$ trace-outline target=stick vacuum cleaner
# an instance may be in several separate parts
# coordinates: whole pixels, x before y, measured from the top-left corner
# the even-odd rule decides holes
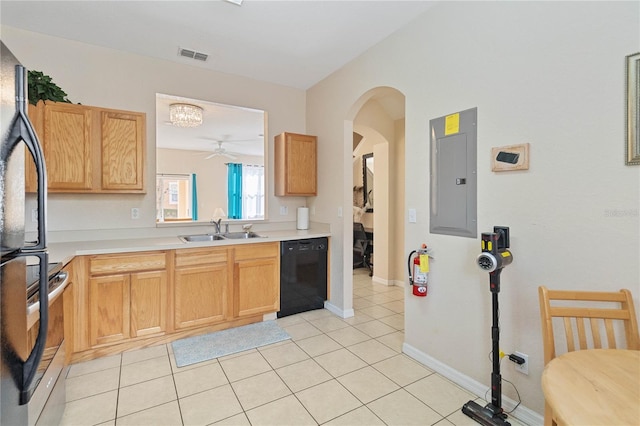
[[[499,318],[498,295],[500,288],[500,276],[502,269],[512,263],[513,257],[509,249],[509,227],[494,227],[494,233],[482,233],[481,247],[483,252],[477,257],[477,264],[482,270],[489,272],[490,290],[492,294],[492,311],[493,317],[491,333],[492,337],[492,360],[493,368],[491,376],[491,402],[483,407],[472,400],[462,406],[462,412],[480,424],[488,426],[509,426],[510,422],[506,421],[507,416],[501,406],[501,385],[499,339]]]

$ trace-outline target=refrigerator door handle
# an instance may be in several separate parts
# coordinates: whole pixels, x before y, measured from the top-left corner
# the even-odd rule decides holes
[[[40,257],[39,271],[39,288],[40,316],[38,330],[38,334],[32,351],[23,365],[22,386],[20,396],[20,404],[26,404],[31,397],[33,390],[31,386],[44,351],[47,339],[48,319],[49,319],[48,310],[49,301],[48,288],[49,282],[47,274],[48,270],[48,252],[42,252],[32,255]]]
[[[16,65],[16,114],[12,121],[11,128],[7,141],[8,142],[3,148],[10,152],[3,153],[4,158],[8,158],[8,154],[23,140],[33,158],[36,167],[38,184],[37,193],[38,226],[37,241],[32,245],[23,247],[20,251],[38,251],[46,249],[46,235],[47,177],[44,156],[39,142],[32,125],[28,118],[26,110],[27,100],[26,92],[27,70],[21,65]]]

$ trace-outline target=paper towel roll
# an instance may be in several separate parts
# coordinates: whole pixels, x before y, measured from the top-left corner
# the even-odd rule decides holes
[[[305,230],[309,228],[309,208],[305,207],[301,207],[297,209],[297,229],[300,230]]]

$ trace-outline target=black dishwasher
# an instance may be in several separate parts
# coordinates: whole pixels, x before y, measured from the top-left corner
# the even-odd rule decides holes
[[[276,314],[279,318],[307,311],[323,308],[327,295],[327,265],[328,237],[285,241],[281,242],[280,311]]]

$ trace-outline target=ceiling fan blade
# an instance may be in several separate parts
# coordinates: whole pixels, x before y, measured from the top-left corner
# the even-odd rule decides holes
[[[214,152],[204,158],[206,160],[210,159],[217,156],[222,156],[228,158],[232,160],[235,160],[237,157],[231,154],[224,152]]]

